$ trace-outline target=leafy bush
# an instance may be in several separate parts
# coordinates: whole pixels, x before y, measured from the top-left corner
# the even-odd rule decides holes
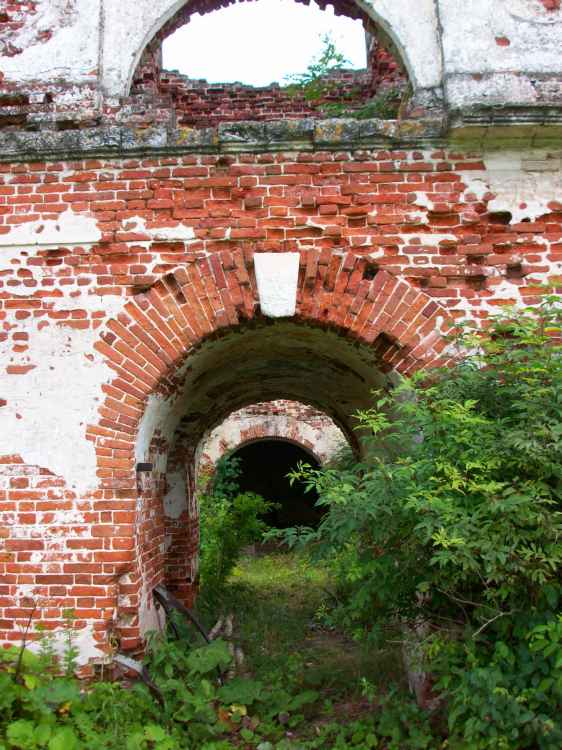
[[[319,503],[328,509],[317,530],[297,528],[286,533],[289,542],[309,545],[313,555],[331,562],[340,580],[340,603],[333,616],[359,636],[380,639],[388,622],[429,633],[425,645],[426,663],[438,681],[437,688],[448,701],[451,739],[457,749],[494,750],[525,748],[558,749],[562,744],[562,645],[560,637],[562,534],[562,383],[561,310],[556,297],[547,297],[539,307],[506,313],[492,320],[485,331],[468,326],[453,340],[460,358],[456,366],[402,382],[393,392],[380,394],[373,408],[358,415],[362,426],[371,433],[365,459],[349,469],[316,470],[302,465],[294,475],[319,491]]]
[[[160,750],[170,750],[179,746],[166,741],[169,735],[158,726],[158,710],[144,687],[140,686],[125,691],[119,684],[96,683],[87,690],[72,676],[60,676],[56,674],[57,664],[50,658],[24,650],[22,663],[19,672],[17,665],[20,658],[20,649],[15,647],[0,652],[0,750],[8,748],[60,750],[111,750],[115,749],[138,750],[151,747]]]
[[[401,103],[405,93],[404,88],[393,86],[381,90],[364,105],[356,110],[349,112],[349,116],[358,119],[380,118],[381,119],[393,119],[398,116]]]
[[[240,459],[224,457],[218,460],[213,478],[207,483],[208,489],[200,491],[199,498],[200,522],[200,561],[199,570],[202,589],[208,591],[219,590],[234,567],[244,547],[261,539],[268,526],[261,518],[274,506],[253,492],[239,493],[238,479],[240,472]]]
[[[287,76],[288,84],[285,91],[293,96],[302,96],[307,102],[321,110],[326,117],[346,117],[358,119],[378,118],[385,119],[392,119],[398,116],[401,103],[408,90],[400,86],[390,86],[379,91],[361,107],[351,106],[354,95],[361,89],[335,96],[339,84],[331,77],[333,73],[345,68],[350,63],[337,49],[329,34],[322,37],[323,47],[320,55],[311,62],[304,73]],[[331,101],[326,99],[336,99]]]
[[[302,96],[309,102],[318,102],[333,92],[335,87],[335,82],[329,79],[330,74],[344,68],[350,62],[339,52],[330,36],[327,34],[322,37],[322,50],[319,56],[311,61],[305,72],[288,76],[289,85],[285,88],[288,94]]]

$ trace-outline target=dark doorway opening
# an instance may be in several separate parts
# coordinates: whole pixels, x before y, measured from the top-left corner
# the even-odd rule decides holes
[[[243,446],[231,455],[241,460],[241,474],[239,480],[241,491],[250,491],[258,493],[271,502],[278,503],[280,507],[272,511],[265,519],[271,526],[278,528],[286,528],[297,525],[317,526],[323,513],[314,506],[318,497],[316,492],[305,492],[302,484],[295,481],[292,485],[286,475],[301,462],[307,463],[318,469],[320,464],[310,453],[301,447],[286,440],[265,439]]]

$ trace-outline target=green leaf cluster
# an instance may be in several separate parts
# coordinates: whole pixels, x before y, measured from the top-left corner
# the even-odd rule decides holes
[[[235,566],[243,548],[261,539],[268,527],[262,518],[274,505],[252,491],[241,493],[238,481],[240,470],[240,462],[238,458],[225,456],[217,462],[214,475],[208,485],[199,492],[200,548],[199,574],[202,588],[208,594],[212,591],[218,592]]]

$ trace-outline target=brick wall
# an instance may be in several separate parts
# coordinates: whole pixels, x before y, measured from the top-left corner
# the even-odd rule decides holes
[[[371,75],[367,71],[343,71],[326,78],[327,94],[316,102],[307,101],[303,95],[291,95],[278,84],[262,87],[256,87],[240,84],[211,84],[203,80],[192,80],[179,74],[164,71],[160,76],[159,94],[170,96],[179,126],[211,127],[223,122],[246,120],[265,121],[323,116],[323,107],[337,106],[350,113],[364,105],[371,95]]]
[[[193,491],[195,449],[202,435],[235,408],[274,398],[291,398],[315,405],[339,420],[366,402],[377,372],[409,372],[444,361],[447,321],[469,317],[482,321],[505,302],[528,303],[540,298],[537,282],[559,277],[562,259],[562,200],[560,194],[560,153],[552,150],[491,154],[430,147],[426,150],[373,150],[185,155],[2,165],[0,171],[0,343],[2,370],[0,385],[0,641],[15,641],[32,609],[50,627],[59,627],[64,607],[76,610],[83,658],[99,656],[115,633],[126,649],[138,648],[141,633],[159,621],[150,596],[152,585],[163,580],[189,599],[198,534]],[[262,316],[254,258],[264,252],[299,254],[295,315],[285,322]],[[135,471],[140,461],[152,465],[147,473]]]

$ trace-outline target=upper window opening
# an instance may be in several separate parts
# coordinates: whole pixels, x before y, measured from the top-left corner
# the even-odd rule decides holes
[[[178,127],[213,127],[223,122],[292,119],[316,117],[372,117],[386,119],[396,117],[407,87],[407,79],[401,64],[388,47],[390,40],[354,0],[323,0],[307,5],[307,0],[258,0],[238,3],[234,0],[193,0],[184,5],[157,33],[144,50],[134,75],[132,93],[158,95],[158,106],[170,106],[175,112]]]
[[[322,52],[322,38],[327,35],[332,39],[337,50],[347,61],[346,68],[365,69],[367,64],[365,30],[360,20],[335,15],[332,7],[322,10],[315,4],[303,5],[290,0],[259,0],[251,3],[237,3],[219,11],[204,15],[195,14],[189,21],[165,40],[163,46],[163,68],[169,71],[176,71],[193,79],[205,79],[209,82],[221,83],[240,82],[254,86],[266,86],[274,82],[286,83],[288,76],[303,73],[313,58],[318,58]]]

